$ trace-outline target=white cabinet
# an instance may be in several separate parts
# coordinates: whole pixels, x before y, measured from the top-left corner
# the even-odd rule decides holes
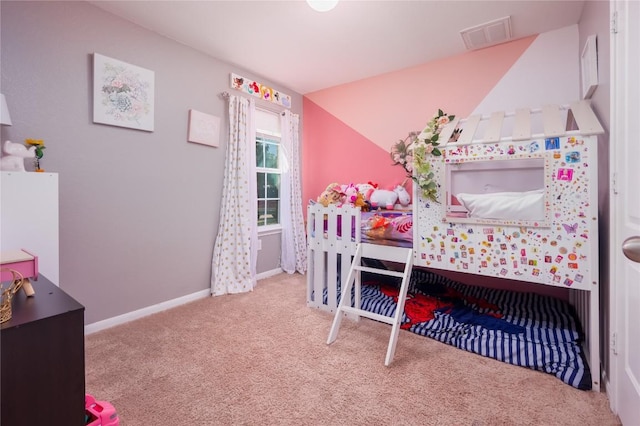
[[[1,172],[0,189],[0,250],[24,249],[38,256],[39,272],[59,287],[59,219],[58,174],[54,173],[20,172]]]

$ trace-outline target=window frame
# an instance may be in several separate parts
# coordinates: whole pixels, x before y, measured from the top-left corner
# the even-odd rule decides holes
[[[273,140],[277,140],[278,152],[278,168],[258,167],[256,157],[256,185],[259,173],[265,173],[265,179],[267,174],[276,174],[279,176],[278,191],[278,198],[268,198],[265,190],[265,198],[259,198],[257,192],[255,195],[256,209],[260,211],[257,206],[260,201],[269,201],[274,199],[278,201],[278,214],[277,223],[263,225],[256,217],[258,233],[261,235],[265,235],[279,232],[282,230],[281,217],[281,192],[283,155],[281,141],[281,133],[272,129],[264,129],[256,127],[256,132],[254,145],[257,153],[258,139],[261,138]],[[275,115],[279,121],[279,113],[265,109],[257,108],[262,113]]]

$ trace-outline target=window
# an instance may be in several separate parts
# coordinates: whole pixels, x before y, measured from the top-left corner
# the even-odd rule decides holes
[[[257,222],[259,227],[266,227],[280,224],[280,195],[281,173],[280,119],[278,114],[272,112],[256,109],[256,158],[257,180]]]

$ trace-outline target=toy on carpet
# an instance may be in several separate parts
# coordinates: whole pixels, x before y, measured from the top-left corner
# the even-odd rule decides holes
[[[119,426],[120,422],[116,410],[111,403],[104,401],[97,401],[91,394],[85,394],[85,424],[88,426]]]

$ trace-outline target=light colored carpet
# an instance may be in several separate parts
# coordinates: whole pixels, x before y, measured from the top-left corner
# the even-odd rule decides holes
[[[383,366],[391,326],[364,319],[359,322],[344,320],[336,342],[326,346],[333,315],[305,306],[305,276],[281,274],[261,281],[253,292],[205,299],[86,336],[86,391],[98,399],[111,402],[116,408],[123,426],[252,425],[596,425],[600,426],[621,424],[611,412],[606,394],[574,389],[553,376],[486,358],[401,330],[394,360],[390,367]]]

